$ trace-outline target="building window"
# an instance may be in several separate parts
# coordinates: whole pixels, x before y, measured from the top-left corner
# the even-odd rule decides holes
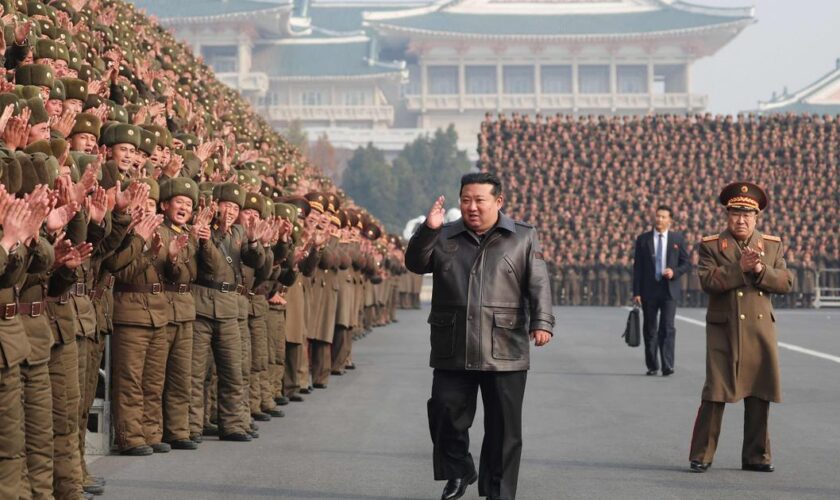
[[[344,92],[343,98],[343,102],[345,106],[365,106],[369,104],[369,92],[365,90],[348,90]]]
[[[505,66],[503,69],[504,89],[504,93],[509,94],[530,94],[534,93],[534,66]]]
[[[272,106],[276,106],[280,104],[280,96],[278,92],[274,91],[269,91],[265,97],[265,101],[267,105]]]
[[[579,72],[579,87],[580,93],[587,94],[605,94],[610,93],[610,83],[609,66],[605,65],[581,65],[578,70]]]
[[[324,101],[322,92],[318,90],[309,90],[301,92],[301,104],[304,106],[319,106],[324,104]]]
[[[572,68],[568,65],[545,65],[541,67],[541,92],[547,94],[572,94]]]
[[[466,66],[465,70],[466,84],[466,94],[493,94],[497,93],[496,72],[496,66]]]
[[[428,90],[429,94],[438,95],[451,95],[458,94],[459,90],[458,85],[458,66],[429,66],[427,69],[428,79],[429,77]]]
[[[662,94],[663,93],[683,93],[687,92],[687,67],[682,64],[674,64],[670,65],[654,65],[654,93]]]
[[[212,67],[216,73],[229,73],[238,71],[238,47],[234,46],[201,46],[201,53],[205,63]]]
[[[635,94],[648,92],[647,77],[647,66],[641,65],[617,65],[617,92],[623,94]]]

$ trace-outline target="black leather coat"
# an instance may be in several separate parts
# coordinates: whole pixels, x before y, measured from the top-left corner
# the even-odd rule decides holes
[[[514,221],[500,212],[499,223],[481,239],[466,228],[462,219],[444,225],[435,231],[422,224],[409,243],[405,255],[406,267],[417,274],[433,272],[432,308],[428,320],[431,326],[431,367],[442,369],[501,371],[527,370],[529,366],[529,332],[537,329],[551,332],[554,324],[549,277],[535,229],[529,225]]]

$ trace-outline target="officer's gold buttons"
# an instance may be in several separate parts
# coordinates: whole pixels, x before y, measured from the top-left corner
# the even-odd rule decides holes
[[[758,319],[763,319],[763,314],[759,314],[758,317]]]
[[[737,294],[738,297],[743,297],[744,293],[742,291],[738,291]]]
[[[763,291],[759,291],[759,296],[763,296]]]
[[[743,320],[747,317],[743,314],[741,314],[740,317],[741,320]]]

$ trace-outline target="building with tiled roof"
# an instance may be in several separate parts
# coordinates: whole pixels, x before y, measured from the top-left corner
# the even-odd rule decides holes
[[[788,93],[787,89],[778,94],[774,93],[769,101],[760,101],[757,112],[761,114],[788,113],[828,114],[833,115],[840,114],[840,58],[838,58],[833,69],[812,83],[793,93]]]
[[[382,0],[187,0],[174,4],[160,0],[143,0],[136,2],[189,41],[220,74],[225,82],[240,89],[278,128],[298,118],[314,137],[323,133],[349,147],[372,141],[392,145],[454,122],[463,146],[472,152],[476,133],[485,112],[616,114],[703,111],[708,97],[691,90],[691,65],[698,59],[715,53],[756,20],[753,9],[706,7],[678,0]]]

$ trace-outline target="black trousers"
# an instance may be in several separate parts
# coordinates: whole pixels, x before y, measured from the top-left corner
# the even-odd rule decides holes
[[[522,444],[521,422],[523,398],[528,371],[498,372],[450,370],[435,369],[433,373],[432,395],[428,402],[429,427],[434,448],[434,473],[436,481],[467,477],[475,473],[475,465],[469,450],[469,430],[474,418],[477,402],[477,393],[480,387],[483,402],[485,435],[482,443],[479,472],[479,494],[513,500],[516,492]]]
[[[652,296],[642,300],[643,325],[643,334],[645,345],[645,361],[648,370],[658,370],[660,358],[663,371],[670,371],[674,370],[675,327],[676,301],[671,299],[663,283],[663,289]]]

